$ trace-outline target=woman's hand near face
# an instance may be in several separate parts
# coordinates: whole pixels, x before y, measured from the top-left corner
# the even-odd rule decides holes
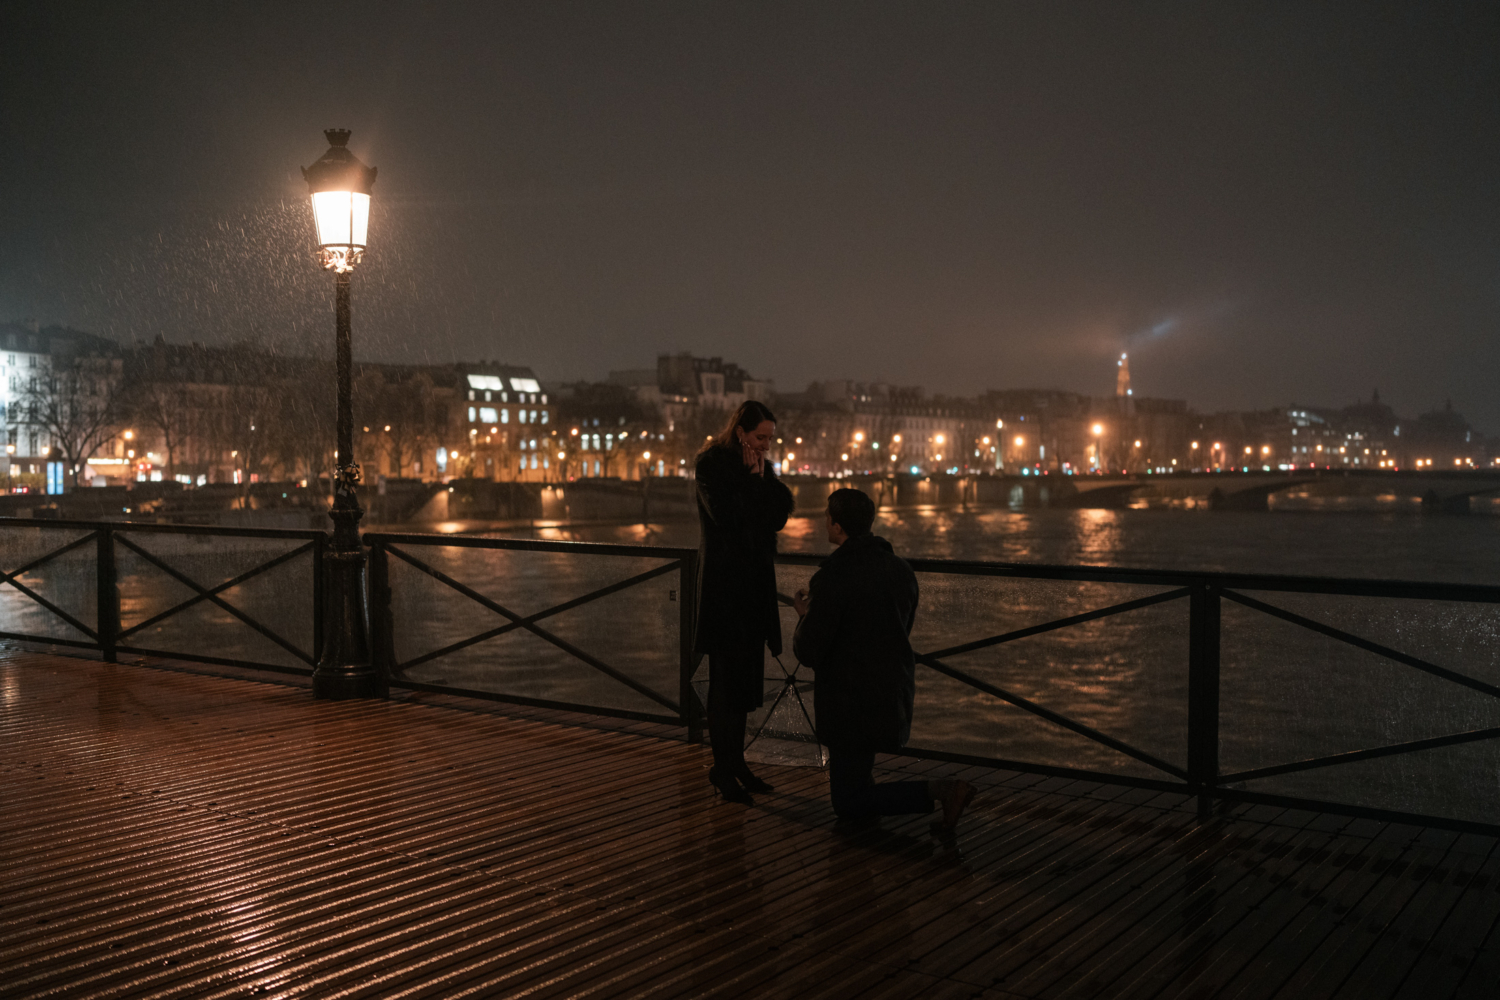
[[[748,433],[741,429],[736,432],[742,447],[744,461],[748,470],[757,475],[763,474],[765,458],[770,446],[770,441],[775,431],[775,424],[770,421],[762,421],[754,430]]]
[[[764,453],[755,449],[751,444],[742,441],[743,459],[748,470],[757,475],[762,475],[764,466]]]

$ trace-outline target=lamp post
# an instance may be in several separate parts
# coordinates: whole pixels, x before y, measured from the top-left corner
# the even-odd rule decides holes
[[[350,318],[350,276],[366,248],[371,189],[377,170],[362,163],[347,148],[349,130],[333,129],[324,131],[331,148],[303,173],[309,187],[318,240],[318,260],[324,269],[336,272],[337,447],[333,504],[329,515],[335,524],[331,549],[324,555],[324,611],[322,656],[313,673],[314,697],[335,699],[379,697],[381,684],[371,662],[364,583],[365,557],[357,526],[363,515],[356,491],[362,474],[353,454],[352,361]]]

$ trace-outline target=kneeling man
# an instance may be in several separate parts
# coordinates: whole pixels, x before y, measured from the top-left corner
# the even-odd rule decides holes
[[[827,511],[828,540],[837,547],[812,578],[808,590],[795,594],[795,607],[801,617],[794,638],[794,654],[816,673],[815,702],[818,736],[829,751],[830,792],[835,813],[843,820],[932,811],[935,804],[943,807],[943,827],[951,829],[975,793],[967,782],[953,779],[875,783],[872,772],[876,752],[897,752],[909,738],[915,691],[915,657],[909,640],[918,602],[918,585],[913,571],[885,539],[871,533],[876,508],[870,498],[859,490],[844,488],[830,494]]]

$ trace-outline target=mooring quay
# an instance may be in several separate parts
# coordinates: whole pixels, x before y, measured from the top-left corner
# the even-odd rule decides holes
[[[0,662],[0,766],[6,798],[0,816],[0,992],[9,997],[1076,997],[1492,997],[1500,974],[1500,854],[1494,837],[1268,805],[1224,803],[1205,820],[1190,795],[927,760],[885,758],[885,768],[923,775],[960,773],[982,790],[955,837],[936,836],[921,817],[851,831],[836,827],[817,768],[767,768],[778,789],[749,809],[713,801],[705,775],[708,754],[672,728],[413,691],[387,701],[314,701],[301,677],[208,676],[201,667],[151,657],[120,664],[11,647]]]

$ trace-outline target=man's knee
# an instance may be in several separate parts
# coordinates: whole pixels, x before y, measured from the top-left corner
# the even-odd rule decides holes
[[[872,798],[867,789],[832,791],[831,801],[836,817],[841,820],[861,820],[876,815],[876,810]]]

